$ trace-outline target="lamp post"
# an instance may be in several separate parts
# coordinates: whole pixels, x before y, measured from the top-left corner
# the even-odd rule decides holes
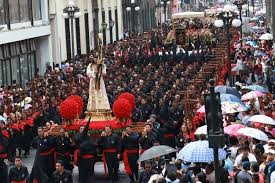
[[[205,104],[206,119],[207,127],[208,138],[209,144],[209,148],[213,148],[214,154],[215,175],[215,182],[217,183],[221,183],[220,177],[219,172],[220,174],[220,169],[218,153],[219,148],[223,148],[225,144],[224,132],[223,127],[223,123],[222,118],[223,120],[221,106],[220,95],[219,93],[215,93],[215,85],[214,87],[215,82],[212,78],[209,82],[210,87],[209,88],[210,93],[204,96]]]
[[[167,5],[170,5],[170,0],[161,0],[161,5],[163,5],[164,13],[164,20],[166,23],[167,19]]]
[[[70,19],[71,21],[71,39],[72,51],[71,55],[72,53],[72,60],[74,57],[74,31],[73,22],[74,18],[78,18],[82,15],[81,14],[79,7],[76,6],[73,0],[71,0],[67,3],[69,4],[63,9],[63,17],[67,19]]]
[[[140,9],[140,5],[139,7],[137,3],[135,0],[131,0],[129,5],[126,7],[126,11],[128,12],[132,12],[132,22],[131,20],[132,24],[131,24],[132,26],[132,32],[135,32],[135,10],[137,13]]]
[[[225,26],[227,38],[227,48],[228,66],[228,78],[230,86],[234,85],[233,84],[232,82],[231,69],[230,50],[230,35],[229,33],[230,25],[234,26],[232,27],[237,27],[241,26],[241,22],[239,19],[235,19],[234,12],[230,11],[232,10],[232,6],[230,5],[225,5],[224,7],[224,11],[222,12],[218,15],[219,19],[215,20],[214,25],[215,27],[220,28],[224,26]]]
[[[106,44],[106,30],[108,25],[107,24],[104,20],[101,25],[102,27],[103,37],[102,35],[103,42],[103,46],[107,45]]]
[[[111,18],[109,21],[110,37],[110,43],[113,43],[113,34],[112,29],[115,23]]]
[[[247,4],[247,0],[237,0],[232,4],[236,5],[239,11],[239,20],[241,21],[240,32],[241,48],[242,46],[242,9],[246,7],[242,5]]]

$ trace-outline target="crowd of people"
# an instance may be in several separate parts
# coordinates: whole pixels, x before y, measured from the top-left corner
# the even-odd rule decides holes
[[[94,163],[103,160],[105,173],[113,183],[119,181],[119,161],[123,159],[126,173],[129,177],[131,183],[163,182],[186,183],[194,182],[215,183],[215,171],[213,163],[199,162],[187,162],[183,159],[177,159],[176,153],[146,161],[139,165],[137,161],[140,155],[149,148],[162,144],[175,148],[179,151],[190,142],[200,140],[208,140],[206,135],[195,135],[196,129],[205,124],[203,119],[198,122],[185,115],[183,101],[180,92],[190,87],[189,81],[195,77],[202,67],[206,65],[212,58],[215,46],[222,42],[223,38],[218,37],[217,30],[211,30],[216,37],[215,41],[208,42],[199,46],[190,42],[181,47],[174,42],[168,45],[164,41],[170,29],[168,25],[167,27],[150,31],[150,39],[141,34],[104,46],[104,54],[108,75],[104,78],[109,101],[111,105],[120,93],[126,91],[134,94],[136,98],[136,107],[132,116],[133,123],[142,121],[147,124],[141,134],[136,133],[129,125],[121,134],[113,133],[111,127],[106,126],[100,137],[95,140],[88,135],[88,129],[90,121],[72,136],[62,128],[58,137],[50,136],[49,132],[55,125],[63,122],[59,112],[59,104],[70,95],[80,95],[86,105],[89,97],[89,79],[86,75],[86,68],[92,59],[96,59],[98,55],[96,50],[91,51],[90,55],[79,57],[69,62],[48,66],[45,75],[36,77],[26,85],[24,89],[17,86],[11,86],[0,90],[1,107],[0,112],[0,180],[13,183],[29,181],[33,183],[64,182],[78,182],[83,183],[96,182],[94,174]],[[274,87],[275,83],[274,66],[269,41],[263,41],[254,46],[232,47],[232,59],[236,64],[234,71],[236,82],[236,91],[243,95],[249,92],[248,85],[255,84],[266,86],[269,91],[260,96],[242,102],[247,106],[247,111],[224,115],[224,127],[238,123],[251,127],[256,127],[269,136],[270,141],[266,142],[241,136],[226,136],[226,145],[227,157],[220,162],[219,176],[220,182],[254,183],[259,182],[275,182],[274,164],[275,146],[273,125],[265,125],[248,121],[249,117],[259,113],[275,119]],[[25,156],[29,155],[31,146],[37,149],[35,160],[31,172],[22,165],[22,149]],[[253,35],[244,35],[245,39],[257,42],[258,36]],[[6,159],[15,166],[8,171],[6,164]],[[200,94],[192,97],[198,99],[205,91],[195,92]],[[199,109],[204,102],[200,101],[197,105]],[[238,45],[235,41],[232,46]]]

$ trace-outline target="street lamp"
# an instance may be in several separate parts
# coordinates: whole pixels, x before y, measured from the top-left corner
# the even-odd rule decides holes
[[[106,22],[102,22],[102,24],[101,25],[103,30],[106,30],[108,25],[107,24]]]
[[[167,20],[167,5],[170,5],[170,0],[161,0],[161,3],[159,4],[163,5],[164,13],[164,19],[166,23]]]
[[[232,4],[236,5],[239,11],[239,19],[241,22],[242,23],[242,10],[244,5],[247,4],[247,0],[237,0]],[[242,48],[242,25],[240,27],[240,34],[241,46]]]
[[[72,53],[72,60],[74,57],[74,33],[73,22],[74,18],[78,18],[82,15],[81,14],[79,7],[76,6],[73,0],[71,0],[67,3],[69,4],[63,9],[63,14],[62,14],[65,19],[70,19],[71,21],[71,37]]]
[[[104,20],[101,25],[102,27],[103,37],[102,41],[103,39],[103,46],[107,45],[106,44],[106,30],[108,25]]]
[[[135,10],[137,13],[140,9],[140,5],[139,7],[137,3],[135,0],[131,0],[129,5],[126,7],[126,11],[128,12],[132,12],[132,31],[135,32],[135,22],[134,24],[135,20]]]
[[[230,38],[229,29],[231,24],[234,27],[240,27],[242,23],[241,24],[241,20],[237,19],[235,19],[235,15],[233,11],[232,13],[232,9],[233,9],[231,5],[225,5],[224,8],[223,12],[221,12],[218,16],[220,19],[215,20],[214,25],[215,27],[220,28],[224,26],[225,25],[227,37],[227,49],[228,65],[228,77],[230,86],[234,85],[233,84],[232,81],[231,72],[231,68],[230,51]]]
[[[113,43],[113,33],[112,29],[115,23],[111,18],[109,21],[110,37],[110,43]]]

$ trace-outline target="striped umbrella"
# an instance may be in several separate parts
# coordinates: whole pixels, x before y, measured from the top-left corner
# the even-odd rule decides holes
[[[195,163],[195,162],[206,163],[213,162],[214,160],[214,153],[212,148],[209,148],[209,142],[205,140],[201,141],[197,141],[188,143],[188,144],[179,151],[178,155],[178,159],[188,162]],[[226,151],[222,149],[219,149],[218,156],[219,156],[219,160],[225,159],[226,157]]]

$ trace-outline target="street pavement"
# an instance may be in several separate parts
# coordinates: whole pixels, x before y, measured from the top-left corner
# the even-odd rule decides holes
[[[95,165],[95,179],[94,183],[111,183],[111,181],[106,179],[104,176],[104,167],[102,162],[97,162]],[[22,159],[24,166],[26,166],[28,169],[30,173],[31,171],[34,160],[36,151],[31,149],[30,154],[27,158],[23,157],[23,161]],[[128,183],[130,182],[129,179],[125,173],[124,168],[123,162],[121,162],[120,165],[119,179],[119,183]],[[11,167],[10,165],[9,167]]]

